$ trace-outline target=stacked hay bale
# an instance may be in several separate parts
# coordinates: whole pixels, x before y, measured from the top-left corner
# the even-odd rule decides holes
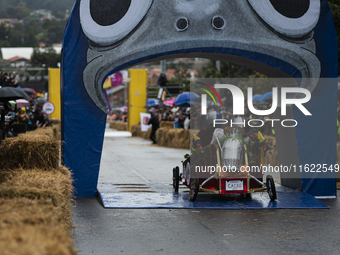
[[[170,147],[169,144],[170,143],[168,133],[172,128],[173,130],[173,122],[167,121],[163,121],[161,122],[160,123],[160,127],[156,132],[156,140],[158,145],[166,147]]]
[[[53,130],[53,134],[56,139],[60,140],[61,138],[61,121],[58,119],[50,119],[50,121],[48,121],[52,124]],[[39,129],[34,132],[38,132],[37,131],[39,132],[40,129]]]
[[[174,148],[189,149],[190,147],[190,132],[189,130],[181,129],[182,128],[177,129],[166,127],[162,127],[157,130],[156,135],[156,139],[157,143],[161,146]]]
[[[132,125],[131,128],[131,133],[133,137],[140,137],[147,140],[151,140],[149,139],[151,132],[151,127],[149,128],[147,132],[142,132],[141,129],[141,124],[135,124],[137,125]]]
[[[42,128],[35,131],[26,133],[14,138],[7,139],[3,141],[0,148],[0,247],[2,254],[76,254],[70,231],[72,229],[71,216],[71,198],[73,189],[71,174],[69,170],[59,165],[60,141],[55,138],[53,128]]]
[[[50,119],[49,121],[53,126],[56,125],[61,125],[61,120],[59,119],[52,118],[54,119]]]
[[[131,133],[133,137],[141,137],[140,132],[141,134],[141,125],[139,124],[135,124],[137,125],[132,125],[131,128]]]
[[[128,124],[127,122],[117,121],[108,121],[109,125],[110,123],[110,128],[114,129],[118,131],[128,131]]]
[[[167,136],[163,139],[165,139],[165,146],[168,147],[174,147],[174,143],[175,145],[174,141],[176,133],[176,129],[168,129],[167,133],[165,135]]]
[[[174,129],[173,126],[173,122],[167,121],[163,121],[161,122],[160,123],[160,127],[156,132],[156,141],[158,145],[166,147],[189,149],[190,147],[190,130],[180,129]],[[142,132],[141,129],[141,125],[139,124],[137,125],[133,125],[131,126],[131,130],[132,136],[142,137],[144,139],[150,140],[150,136],[152,128],[150,127],[147,132]]]
[[[156,132],[156,138],[155,138],[157,142],[158,145],[163,146],[167,146],[165,145],[166,143],[165,138],[167,137],[166,134],[168,132],[168,128],[161,128],[163,127],[159,128]]]
[[[161,121],[160,124],[160,128],[174,128],[174,122],[170,121]]]
[[[53,131],[50,127],[50,131],[44,133],[39,130],[39,132],[30,132],[22,134],[15,138],[8,138],[3,141],[0,148],[0,169],[12,169],[21,167],[26,169],[35,168],[40,168],[57,167],[59,163],[60,142],[53,137]],[[51,135],[46,134],[51,132]]]
[[[150,140],[150,137],[152,129],[153,128],[149,127],[147,132],[141,132],[142,134],[142,138],[146,140]]]

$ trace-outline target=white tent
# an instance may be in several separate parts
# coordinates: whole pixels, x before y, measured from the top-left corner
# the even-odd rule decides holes
[[[30,47],[3,47],[1,48],[2,58],[6,60],[12,58],[16,56],[24,57],[25,58],[30,59],[33,52],[34,48]],[[57,53],[60,53],[61,51],[61,46],[53,46]],[[42,51],[45,49],[43,48],[38,48]]]

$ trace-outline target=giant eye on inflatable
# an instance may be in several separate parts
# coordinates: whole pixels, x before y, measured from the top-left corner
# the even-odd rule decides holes
[[[313,30],[317,24],[319,20],[321,6],[320,5],[320,0],[249,0],[248,1],[254,10],[265,23],[266,23],[277,32],[288,37],[297,38],[305,36]]]
[[[142,20],[148,11],[153,1],[154,0],[113,0],[109,1],[105,0],[81,0],[80,5],[80,20],[83,31],[88,38],[95,43],[101,45],[110,45],[115,43],[122,39],[130,33]]]

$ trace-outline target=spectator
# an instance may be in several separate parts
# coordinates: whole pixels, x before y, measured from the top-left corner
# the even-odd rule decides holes
[[[0,87],[4,86],[5,80],[4,75],[2,71],[0,71]]]
[[[156,132],[159,127],[160,123],[159,122],[159,117],[158,113],[154,112],[152,115],[152,116],[148,122],[148,125],[152,125],[152,130],[150,136],[150,138],[153,142],[153,144],[156,144],[156,140],[155,138]]]
[[[4,73],[3,78],[3,85],[1,86],[5,87],[8,87],[9,83],[8,74],[6,73]]]

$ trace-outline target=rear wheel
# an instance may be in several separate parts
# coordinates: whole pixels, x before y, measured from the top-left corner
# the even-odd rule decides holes
[[[193,202],[195,201],[199,190],[199,179],[197,178],[191,178],[190,187],[189,196],[189,200]]]
[[[277,197],[275,185],[273,177],[270,175],[269,174],[266,178],[266,183],[267,191],[271,201],[275,201]]]
[[[175,192],[178,192],[179,188],[179,168],[177,165],[174,169],[173,167],[173,187]]]

